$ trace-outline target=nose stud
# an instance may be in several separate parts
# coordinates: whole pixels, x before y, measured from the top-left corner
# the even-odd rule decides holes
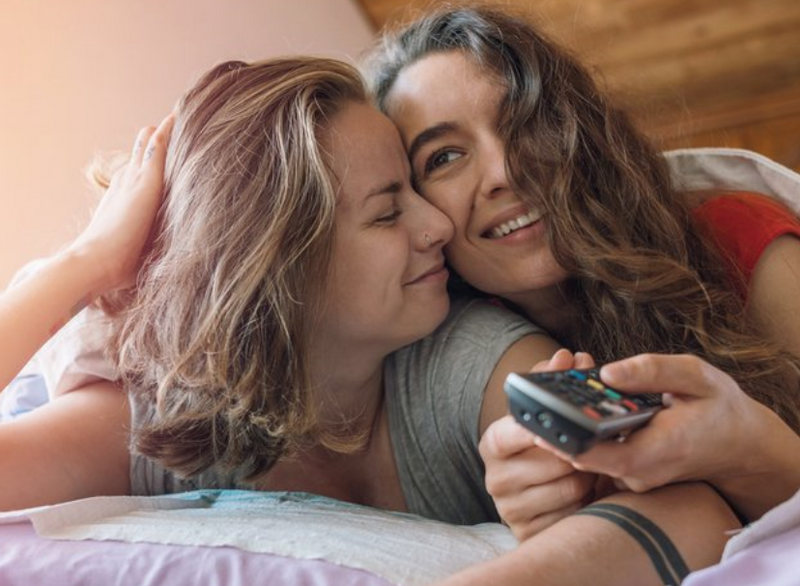
[[[431,239],[428,233],[425,233],[424,235],[424,239],[426,247],[430,247],[432,243]]]

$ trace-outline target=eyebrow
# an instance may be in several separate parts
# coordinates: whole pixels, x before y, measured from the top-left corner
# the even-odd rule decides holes
[[[410,161],[413,161],[416,154],[426,144],[439,138],[446,134],[456,130],[456,124],[451,122],[443,122],[426,129],[414,138],[409,148],[408,157]]]
[[[401,192],[403,188],[402,182],[398,181],[392,181],[387,184],[378,187],[369,191],[364,199],[364,203],[373,197],[381,195],[394,195]]]

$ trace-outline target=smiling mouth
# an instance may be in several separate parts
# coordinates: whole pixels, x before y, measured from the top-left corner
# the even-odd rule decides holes
[[[531,225],[541,219],[541,215],[537,212],[531,211],[513,219],[503,223],[484,232],[483,237],[491,239],[497,239],[508,235],[520,229]]]

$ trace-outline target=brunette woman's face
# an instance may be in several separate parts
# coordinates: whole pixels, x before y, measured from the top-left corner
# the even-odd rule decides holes
[[[354,102],[346,104],[331,120],[328,129],[322,133],[321,141],[338,193],[333,260],[333,273],[321,326],[328,340],[357,350],[387,353],[429,334],[445,317],[449,307],[446,285],[448,273],[444,265],[443,247],[452,237],[453,228],[448,218],[416,193],[411,186],[410,168],[397,130],[388,118],[372,107]]]
[[[451,219],[455,227],[455,234],[445,250],[452,267],[471,284],[482,291],[515,300],[536,290],[552,287],[566,278],[566,273],[556,262],[545,239],[546,221],[540,210],[528,207],[513,191],[505,166],[505,145],[498,131],[499,111],[506,89],[499,78],[479,68],[473,61],[459,50],[430,55],[405,68],[398,77],[387,99],[387,111],[399,130],[407,150],[416,184],[421,194]]]

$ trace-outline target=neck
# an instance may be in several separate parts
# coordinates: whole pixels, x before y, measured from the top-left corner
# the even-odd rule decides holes
[[[509,301],[531,321],[544,329],[552,336],[565,345],[569,345],[569,341],[573,339],[577,328],[579,315],[574,304],[567,295],[567,283],[561,283],[549,287],[517,293],[503,296]]]
[[[354,430],[363,430],[372,429],[380,413],[383,396],[383,371],[384,357],[379,357],[369,360],[366,352],[343,351],[340,347],[331,347],[320,353],[321,359],[313,362],[312,378],[314,382],[316,405],[322,427],[333,429],[340,429],[345,426]]]

